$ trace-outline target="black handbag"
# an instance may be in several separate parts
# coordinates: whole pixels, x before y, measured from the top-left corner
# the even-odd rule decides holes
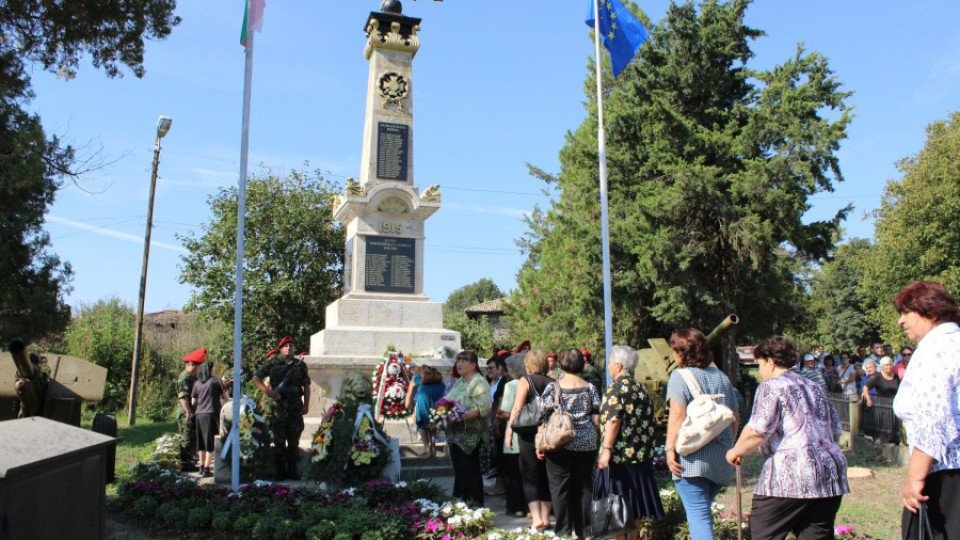
[[[902,513],[901,530],[901,535],[903,540],[934,540],[935,537],[929,515],[926,503],[920,502],[918,506],[918,511],[914,513],[904,509]]]
[[[529,376],[525,376],[528,386],[527,400],[514,421],[511,425],[513,432],[522,435],[535,435],[542,422],[542,412],[540,396],[532,380]]]
[[[592,536],[596,538],[620,535],[635,529],[635,518],[633,509],[623,494],[612,494],[611,483],[609,476],[609,468],[598,471],[594,481],[593,496],[591,504],[591,518]]]

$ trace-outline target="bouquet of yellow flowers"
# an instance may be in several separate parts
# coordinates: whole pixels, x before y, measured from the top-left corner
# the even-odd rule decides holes
[[[312,438],[311,447],[311,460],[315,462],[324,460],[327,456],[329,451],[329,447],[332,440],[332,431],[334,416],[343,409],[339,403],[334,403],[326,412],[323,417],[320,425]]]
[[[374,440],[374,429],[370,421],[368,416],[363,416],[359,427],[354,439],[354,443],[351,452],[351,460],[354,466],[369,465],[376,457],[380,455],[381,450]]]

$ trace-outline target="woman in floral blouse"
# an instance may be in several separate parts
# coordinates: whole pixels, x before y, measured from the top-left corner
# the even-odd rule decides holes
[[[450,400],[459,402],[466,412],[459,422],[452,423],[447,432],[447,439],[454,471],[453,496],[480,506],[484,505],[483,488],[480,464],[480,442],[488,442],[489,434],[486,428],[486,420],[491,406],[490,387],[484,376],[478,370],[478,357],[473,350],[463,350],[456,355],[455,362],[460,376],[445,397]]]
[[[842,496],[850,491],[847,479],[847,463],[838,445],[842,431],[838,415],[823,389],[818,385],[792,369],[797,361],[797,352],[789,341],[778,335],[763,340],[755,349],[759,373],[764,381],[757,387],[751,417],[735,446],[727,452],[726,459],[730,464],[739,465],[743,457],[760,447],[765,458],[755,488],[750,521],[751,537],[756,538],[785,538],[791,530],[800,539],[833,539],[836,514],[840,507]]]
[[[634,380],[632,375],[638,360],[638,352],[630,346],[614,346],[607,363],[609,372],[613,382],[606,390],[601,408],[600,422],[604,426],[598,467],[601,471],[609,468],[610,488],[613,493],[621,494],[632,507],[637,521],[645,517],[661,518],[664,514],[654,475],[652,463],[654,452],[654,413],[652,403],[641,385]],[[636,531],[618,538],[636,539]]]

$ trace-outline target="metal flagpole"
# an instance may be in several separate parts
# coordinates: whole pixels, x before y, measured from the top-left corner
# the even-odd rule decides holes
[[[245,63],[241,140],[240,165],[238,199],[238,213],[237,246],[234,301],[235,305],[234,346],[233,418],[230,436],[232,448],[231,457],[231,490],[239,491],[240,443],[239,431],[240,419],[240,402],[242,395],[241,373],[242,355],[242,343],[241,339],[242,317],[243,264],[245,243],[245,222],[246,188],[249,141],[249,125],[253,64],[254,38],[252,0],[247,0]]]
[[[604,336],[605,354],[608,359],[612,349],[612,303],[610,261],[607,172],[603,107],[602,78],[602,57],[600,51],[600,37],[601,29],[599,7],[599,0],[594,0],[594,8],[595,60],[598,110],[598,142],[600,185],[603,290],[604,314]],[[611,381],[608,369],[605,375],[605,385],[610,386]]]

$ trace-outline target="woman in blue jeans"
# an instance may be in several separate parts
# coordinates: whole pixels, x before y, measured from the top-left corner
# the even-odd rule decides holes
[[[724,373],[711,365],[713,357],[704,335],[697,329],[690,328],[681,330],[672,335],[669,342],[678,366],[672,373],[667,386],[667,398],[669,405],[666,452],[666,460],[685,510],[692,540],[710,540],[714,538],[711,504],[723,487],[735,483],[735,468],[726,461],[726,454],[733,446],[739,418],[718,436],[698,450],[685,456],[679,456],[675,450],[679,430],[686,416],[687,405],[693,400],[693,395],[680,372],[680,368],[689,370],[704,394],[723,394],[718,401],[736,413],[739,409],[737,393]]]

